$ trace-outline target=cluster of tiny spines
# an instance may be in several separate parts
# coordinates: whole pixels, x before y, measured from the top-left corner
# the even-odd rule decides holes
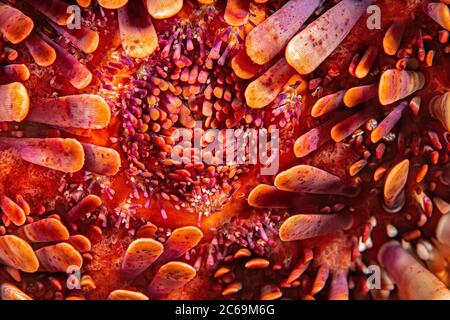
[[[85,214],[78,222],[70,227],[77,229],[79,225],[86,226],[88,230],[94,229],[94,233],[101,235],[103,230],[107,230],[111,228],[118,230],[125,230],[131,237],[135,236],[140,227],[147,224],[146,218],[137,218],[137,211],[143,208],[143,205],[133,203],[132,199],[128,199],[110,211],[104,204],[103,204],[93,211]],[[111,186],[111,180],[107,177],[88,172],[83,173],[83,182],[78,183],[74,181],[68,182],[65,176],[58,190],[63,195],[65,200],[69,205],[74,206],[82,199],[89,195],[96,194],[101,194],[110,200],[114,198],[116,192]],[[171,230],[169,229],[158,228],[158,237],[155,236],[155,240],[164,243]]]
[[[237,189],[236,178],[249,169],[231,164],[220,167],[208,167],[208,176],[202,178],[204,187],[196,188],[195,192],[186,192],[183,186],[176,195],[172,193],[173,186],[165,188],[159,184],[168,173],[157,171],[152,180],[140,158],[150,156],[150,151],[157,155],[151,154],[164,165],[175,166],[170,159],[165,159],[165,153],[154,149],[169,149],[174,140],[167,136],[171,130],[165,130],[159,118],[154,121],[151,116],[168,110],[159,107],[158,103],[161,86],[177,95],[181,92],[167,79],[171,58],[175,57],[175,66],[171,64],[171,69],[175,69],[175,78],[189,75],[188,84],[193,70],[204,83],[201,90],[212,91],[211,98],[220,102],[219,95],[223,92],[222,100],[229,105],[230,93],[237,95],[230,104],[235,118],[226,119],[219,124],[220,128],[230,127],[230,119],[243,129],[249,126],[262,126],[265,118],[271,123],[279,123],[286,141],[293,140],[291,132],[299,116],[301,97],[296,94],[295,88],[282,93],[274,102],[267,113],[249,109],[241,102],[242,90],[239,86],[232,88],[230,82],[239,84],[234,76],[223,79],[222,68],[227,68],[229,59],[234,55],[235,49],[242,41],[236,28],[227,28],[219,32],[216,37],[202,30],[208,30],[201,21],[198,27],[194,27],[189,21],[175,21],[171,32],[161,32],[159,58],[132,59],[117,52],[112,53],[113,58],[103,70],[97,71],[102,84],[102,90],[116,115],[121,115],[125,119],[123,129],[124,136],[110,139],[112,143],[126,141],[130,143],[121,143],[123,150],[127,153],[130,160],[129,177],[133,191],[129,203],[141,194],[148,199],[144,207],[150,206],[150,196],[158,189],[157,199],[171,200],[177,210],[182,207],[198,211],[200,221],[201,215],[207,215],[220,208],[227,199],[226,193],[216,187],[216,180],[224,178],[224,191]],[[169,169],[171,182],[191,178],[184,169],[177,171]],[[208,119],[215,119],[209,125],[216,128],[217,112],[212,103],[208,105]],[[189,109],[196,113],[197,118],[205,117],[195,104],[190,103],[188,98]],[[123,72],[128,76],[135,73],[137,79],[131,78],[127,87],[122,82]],[[154,140],[160,144],[151,143],[144,147],[135,140]],[[216,76],[220,85],[217,90],[211,89]],[[200,177],[205,167],[198,165],[195,169]],[[196,59],[194,69],[183,68],[184,64],[191,64]],[[135,104],[150,102],[147,110]],[[207,19],[218,13],[208,10]],[[214,77],[206,77],[210,70],[214,68]],[[168,113],[165,124],[173,123]],[[291,145],[283,142],[282,148],[287,149]],[[199,52],[198,56],[194,56],[190,51]],[[161,215],[166,216],[165,210],[161,209]],[[278,127],[273,124],[268,128],[270,133],[272,127]],[[231,186],[225,181],[232,179]],[[201,71],[196,65],[204,66]],[[194,92],[198,91],[198,82]],[[201,12],[197,16],[205,16]],[[217,66],[213,65],[217,58]],[[192,184],[188,180],[187,187]],[[149,131],[153,131],[150,138]]]
[[[108,177],[99,175],[89,172],[84,172],[82,179],[84,181],[77,183],[71,176],[65,176],[60,183],[58,190],[68,205],[72,207],[74,206],[87,196],[101,193],[111,200],[116,192],[110,186],[110,180]],[[74,230],[78,229],[79,225],[92,226],[97,226],[103,229],[107,229],[108,227],[117,225],[117,217],[109,214],[108,210],[104,204],[102,204],[96,209],[87,213],[81,217],[81,223],[73,223],[70,227]]]
[[[190,251],[184,259],[194,261],[194,267],[198,270],[204,266],[206,270],[213,268],[215,283],[213,289],[216,293],[224,298],[234,298],[242,296],[253,299],[272,300],[281,298],[291,289],[299,289],[297,298],[306,299],[314,299],[315,295],[326,292],[327,279],[331,277],[337,266],[333,266],[331,262],[321,259],[314,261],[315,256],[314,252],[323,252],[336,242],[332,237],[328,242],[315,246],[303,245],[298,248],[304,252],[296,262],[291,257],[273,256],[273,249],[280,246],[279,239],[279,226],[288,216],[288,211],[279,209],[270,209],[259,212],[248,219],[234,219],[219,230],[210,244],[200,246]],[[361,240],[355,235],[344,237],[337,235],[335,239],[339,241],[347,241],[351,243],[349,255],[352,263],[351,269],[347,270],[349,288],[355,296],[364,297],[370,294],[366,284],[367,277],[370,273],[360,254],[360,245],[364,240],[367,244],[371,229],[376,226],[376,221],[373,216],[370,221],[370,230],[365,226]],[[249,272],[264,272],[264,281],[258,285],[260,291],[247,290],[244,284],[245,280],[242,276],[242,267]],[[345,204],[337,203],[332,207],[323,207],[320,212],[339,212],[346,208]],[[354,211],[353,207],[348,207],[348,211]],[[340,252],[344,257],[346,252]]]
[[[216,266],[213,276],[215,283],[212,288],[221,298],[239,298],[269,300],[275,300],[285,296],[304,299],[315,299],[312,297],[324,291],[327,280],[331,275],[333,271],[328,264],[321,264],[313,261],[316,253],[327,249],[322,246],[314,247],[304,246],[299,248],[300,256],[298,262],[289,257],[281,258],[282,254],[275,257],[269,254],[275,246],[279,246],[277,225],[284,219],[283,215],[275,214],[271,215],[266,213],[263,217],[257,217],[253,225],[235,225],[220,234],[212,241],[206,256],[206,266]],[[360,270],[355,270],[349,277],[351,283],[363,283]],[[263,280],[255,284],[249,284],[246,278],[251,273],[259,274]],[[334,242],[330,238],[330,243]],[[222,253],[219,248],[223,249]]]
[[[283,219],[279,214],[272,214],[266,212],[249,219],[235,219],[230,223],[223,226],[218,230],[210,243],[198,246],[190,251],[185,255],[185,260],[192,262],[194,267],[198,270],[216,270],[214,274],[220,274],[225,267],[229,272],[233,269],[236,262],[242,258],[248,258],[253,255],[255,259],[251,259],[254,263],[261,262],[265,265],[260,267],[245,266],[248,269],[265,269],[270,263],[265,257],[270,252],[270,248],[275,246],[278,238],[277,224]],[[212,289],[224,297],[231,295],[240,291],[240,289],[234,292],[227,292],[227,287],[242,286],[236,274],[232,272],[225,277],[223,273],[219,276],[214,276],[216,283]],[[273,263],[275,270],[281,263]],[[248,265],[252,264],[251,260]]]
[[[160,44],[162,49],[156,55],[143,61],[137,73],[137,79],[131,81],[129,88],[124,94],[120,109],[124,120],[122,133],[123,151],[129,156],[130,166],[128,173],[135,190],[133,197],[137,197],[140,192],[146,197],[157,189],[160,197],[166,200],[172,200],[176,208],[181,206],[199,209],[206,215],[220,207],[225,199],[213,199],[223,191],[228,194],[237,187],[236,182],[240,174],[248,169],[235,164],[206,167],[202,164],[186,165],[177,169],[177,164],[167,157],[176,141],[171,136],[174,125],[179,124],[186,128],[193,128],[193,120],[204,119],[205,127],[222,129],[263,125],[262,117],[250,112],[241,99],[242,89],[226,63],[234,52],[237,40],[230,27],[222,30],[213,38],[202,29],[186,23],[182,23],[171,32],[161,35]],[[144,162],[152,159],[156,167],[150,174]],[[222,190],[218,190],[217,183],[222,184]],[[166,186],[160,185],[168,181]],[[159,104],[162,99],[165,103]]]

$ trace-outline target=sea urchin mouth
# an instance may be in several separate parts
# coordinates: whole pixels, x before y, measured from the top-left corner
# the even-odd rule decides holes
[[[223,162],[223,150],[213,153],[202,154],[202,159],[206,158],[210,161],[199,161],[193,146],[192,136],[202,134],[201,146],[205,147],[216,139],[223,140],[227,129],[235,129],[236,134],[250,128],[258,128],[264,126],[263,113],[249,109],[244,102],[242,81],[235,76],[229,66],[230,58],[235,55],[240,42],[239,30],[225,25],[215,13],[201,8],[191,14],[190,18],[185,20],[175,19],[157,25],[160,36],[160,48],[150,57],[142,60],[134,76],[126,86],[121,100],[120,111],[123,123],[121,133],[123,150],[126,154],[129,162],[128,176],[136,189],[135,194],[140,193],[149,198],[154,194],[166,200],[170,200],[177,206],[199,209],[198,203],[203,203],[204,214],[208,214],[221,206],[238,187],[238,179],[241,174],[248,171],[248,167],[239,165],[235,160]],[[191,161],[176,162],[171,155],[174,153],[192,156]],[[208,137],[207,129],[217,129],[220,133],[218,137]],[[187,133],[189,140],[180,140],[178,127]]]

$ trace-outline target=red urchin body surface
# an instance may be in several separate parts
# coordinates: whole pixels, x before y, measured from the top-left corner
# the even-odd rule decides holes
[[[162,299],[333,299],[450,299],[450,269],[450,190],[450,108],[449,7],[446,1],[282,1],[231,0],[225,1],[120,1],[18,0],[0,3],[1,60],[0,71],[0,296],[2,300],[92,299],[133,300]],[[370,277],[374,269],[380,278],[376,287]]]

